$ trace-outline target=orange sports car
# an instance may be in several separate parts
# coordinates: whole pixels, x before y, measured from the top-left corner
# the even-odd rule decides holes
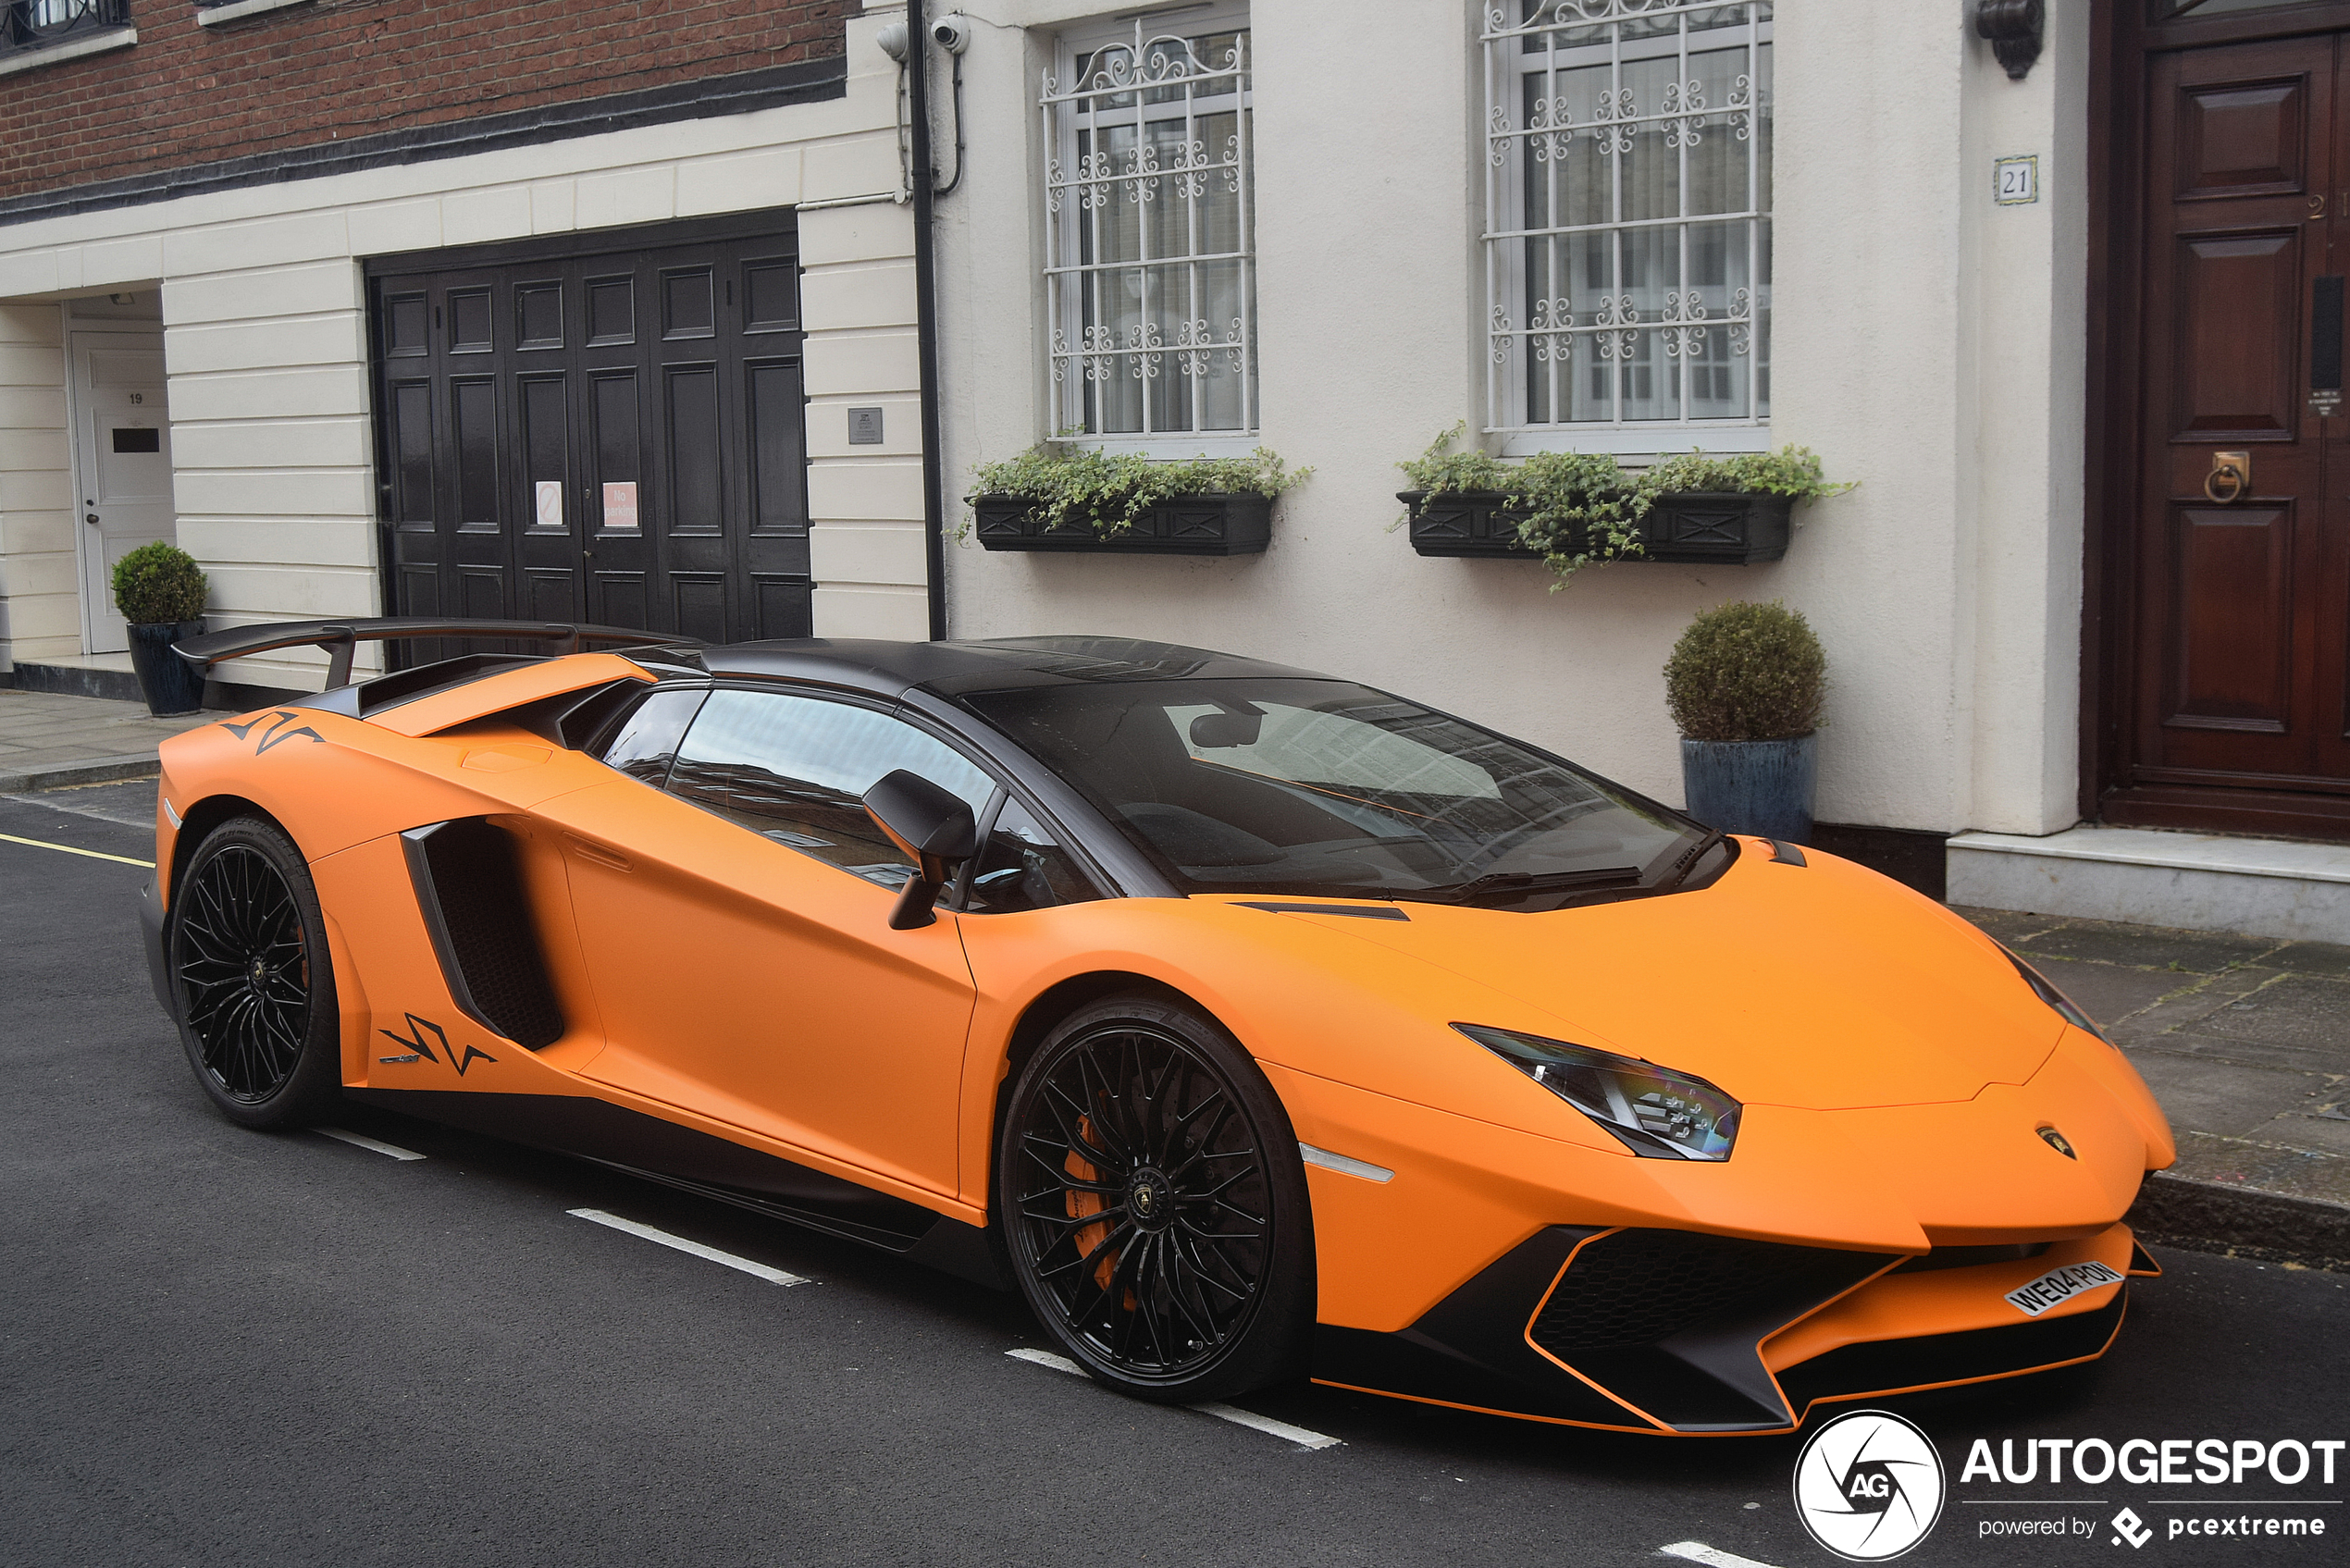
[[[166,741],[146,933],[155,988],[205,1093],[247,1126],[300,1126],[355,1100],[569,1153],[1019,1290],[1069,1355],[1104,1384],[1151,1400],[1199,1401],[1289,1377],[1547,1421],[1647,1433],[1784,1432],[1815,1403],[2005,1377],[2097,1357],[2119,1330],[2130,1277],[2158,1272],[2121,1217],[2173,1146],[2163,1116],[2123,1056],[2042,976],[1934,902],[1832,855],[1709,829],[1522,741],[1350,681],[1183,647],[1077,636],[942,644],[798,640],[703,648],[624,631],[500,623],[357,622],[241,628],[180,646],[198,663],[308,642],[334,651],[330,690]],[[354,641],[440,635],[553,649],[453,658],[347,685]]]

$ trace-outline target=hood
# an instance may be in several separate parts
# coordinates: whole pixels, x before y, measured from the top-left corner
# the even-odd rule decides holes
[[[1464,1016],[1455,1020],[1520,1030],[1649,1060],[1707,1080],[1742,1102],[1824,1110],[1970,1101],[1988,1084],[2024,1084],[2052,1053],[2066,1025],[2029,990],[1995,943],[1936,904],[1877,873],[1814,850],[1805,865],[1775,861],[1758,841],[1745,841],[1738,860],[1713,884],[1699,891],[1539,913],[1403,902],[1407,920],[1292,914],[1472,981],[1463,996],[1506,997],[1526,1008],[1509,1017]]]

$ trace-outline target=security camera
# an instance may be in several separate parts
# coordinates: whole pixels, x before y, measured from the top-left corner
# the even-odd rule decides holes
[[[909,29],[903,19],[886,23],[874,35],[875,43],[890,57],[902,63],[908,55]]]
[[[958,11],[942,18],[932,24],[931,32],[933,40],[950,54],[959,55],[965,51],[971,41],[971,31],[968,19]]]

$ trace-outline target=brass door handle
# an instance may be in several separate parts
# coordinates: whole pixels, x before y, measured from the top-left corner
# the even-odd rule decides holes
[[[2214,452],[2210,470],[2207,475],[2203,488],[2207,498],[2215,504],[2227,505],[2238,500],[2250,488],[2251,457],[2249,452]]]

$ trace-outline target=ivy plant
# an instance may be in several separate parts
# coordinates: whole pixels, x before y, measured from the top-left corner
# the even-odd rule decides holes
[[[1009,460],[975,465],[971,500],[996,494],[1024,500],[1048,527],[1089,526],[1106,539],[1131,530],[1149,509],[1174,499],[1203,494],[1255,493],[1274,499],[1311,475],[1311,467],[1290,471],[1275,452],[1260,446],[1248,458],[1196,458],[1169,462],[1134,453],[1112,455],[1092,449],[1045,441]]]
[[[1416,490],[1428,492],[1416,505],[1422,511],[1435,496],[1483,491],[1501,494],[1505,510],[1522,513],[1517,525],[1521,541],[1542,555],[1558,578],[1554,590],[1582,566],[1639,555],[1638,520],[1642,511],[1634,483],[1609,453],[1540,452],[1516,464],[1507,464],[1480,450],[1461,446],[1467,429],[1465,419],[1439,436],[1419,458],[1398,463]]]
[[[1479,492],[1500,495],[1503,510],[1523,514],[1517,524],[1520,541],[1541,554],[1558,577],[1554,590],[1582,566],[1636,557],[1642,552],[1639,525],[1661,496],[1695,492],[1768,494],[1807,499],[1840,495],[1855,486],[1826,481],[1818,454],[1792,445],[1767,453],[1708,454],[1699,451],[1668,456],[1637,476],[1624,470],[1612,454],[1545,451],[1511,464],[1465,443],[1466,420],[1441,434],[1418,458],[1399,463],[1414,490],[1425,492],[1399,525],[1438,496]]]
[[[1832,483],[1824,480],[1822,461],[1811,449],[1788,445],[1774,452],[1708,454],[1697,450],[1664,458],[1641,475],[1642,513],[1657,495],[1696,492],[1772,494],[1804,500],[1838,496],[1853,488],[1857,482]]]

